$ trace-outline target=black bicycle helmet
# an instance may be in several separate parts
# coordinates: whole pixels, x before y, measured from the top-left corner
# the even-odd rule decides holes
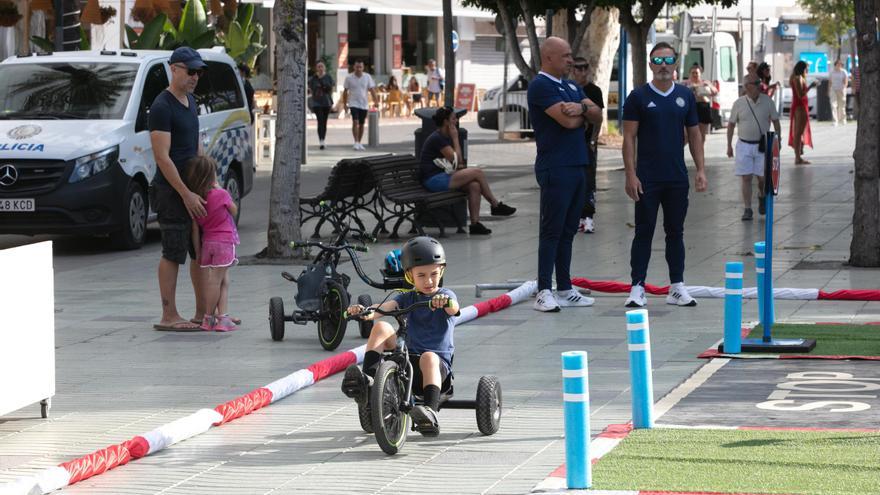
[[[426,236],[421,236],[410,239],[406,242],[402,249],[401,259],[404,271],[409,270],[414,267],[435,264],[446,265],[446,259],[443,247],[436,239]]]

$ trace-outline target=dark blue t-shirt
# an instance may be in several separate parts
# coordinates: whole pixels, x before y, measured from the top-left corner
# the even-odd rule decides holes
[[[446,146],[453,146],[451,139],[445,136],[438,131],[434,131],[426,140],[423,145],[420,156],[420,180],[423,182],[429,178],[439,173],[445,173],[442,169],[436,166],[433,162],[434,159],[444,157],[441,151]]]
[[[527,93],[530,119],[535,136],[537,151],[535,166],[535,172],[555,167],[584,166],[590,163],[584,138],[584,128],[567,129],[545,113],[546,109],[560,102],[581,102],[585,97],[581,89],[575,82],[563,78],[559,83],[541,73],[529,84]]]
[[[167,90],[163,90],[155,99],[150,107],[149,118],[149,131],[162,131],[170,133],[170,144],[169,155],[183,180],[187,162],[198,154],[199,125],[196,102],[192,94],[187,94],[189,104],[188,108],[181,104],[177,98]],[[165,184],[169,184],[161,172],[156,175],[156,181]]]
[[[638,121],[636,174],[641,182],[688,182],[688,175],[684,158],[684,137],[685,127],[698,126],[698,121],[695,98],[692,91],[683,85],[675,84],[665,95],[656,90],[650,83],[633,90],[625,100],[623,115],[623,121]]]
[[[454,327],[453,316],[448,315],[444,308],[433,310],[423,307],[415,310],[408,315],[408,322],[407,345],[410,352],[419,354],[430,351],[435,353],[451,368],[454,349],[453,339]],[[405,308],[417,302],[427,301],[434,297],[412,291],[398,293],[393,299],[400,308]],[[439,288],[437,294],[447,295],[452,300],[457,301],[455,294],[451,290],[444,288]]]

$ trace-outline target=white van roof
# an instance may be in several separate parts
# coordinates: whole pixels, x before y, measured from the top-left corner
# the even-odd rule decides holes
[[[141,63],[169,58],[173,51],[167,50],[125,50],[101,50],[57,52],[46,54],[33,54],[21,56],[12,56],[2,61],[2,64],[28,64],[36,61],[45,62],[73,61],[82,62],[106,61],[120,63]],[[214,61],[232,62],[231,58],[225,52],[225,48],[221,46],[198,50],[203,59]]]

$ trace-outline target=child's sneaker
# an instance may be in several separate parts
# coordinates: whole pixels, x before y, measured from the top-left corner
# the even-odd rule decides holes
[[[669,294],[666,299],[667,304],[681,306],[692,307],[697,305],[697,301],[690,296],[683,282],[679,282],[671,285],[669,289]]]
[[[236,330],[237,326],[233,322],[231,318],[226,314],[215,317],[214,318],[213,330],[217,332],[228,332]]]
[[[625,303],[625,307],[636,308],[642,308],[646,306],[647,302],[644,286],[638,284],[631,287],[630,294]]]
[[[582,231],[586,234],[591,234],[595,232],[595,224],[593,218],[589,217],[582,218],[583,225],[583,229]]]
[[[411,410],[410,414],[413,421],[413,428],[424,436],[429,437],[435,437],[439,435],[439,424],[437,414],[430,406],[422,405],[417,405]]]
[[[586,307],[594,305],[594,298],[584,296],[576,289],[573,288],[565,291],[557,291],[555,295],[556,302],[562,307]]]
[[[549,289],[544,289],[537,294],[535,303],[534,304],[534,309],[543,312],[560,312],[560,307],[553,294]]]
[[[372,379],[361,370],[357,364],[352,364],[346,370],[342,382],[341,388],[343,393],[348,397],[353,399],[360,404],[366,404],[368,400],[369,389],[372,384]]]
[[[212,315],[204,314],[203,318],[199,328],[204,331],[214,331],[215,317]]]

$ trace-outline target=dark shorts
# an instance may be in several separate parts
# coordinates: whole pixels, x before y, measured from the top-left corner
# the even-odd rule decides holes
[[[367,109],[356,108],[354,107],[350,107],[350,112],[353,120],[360,124],[364,124],[368,113]]]
[[[420,354],[410,353],[409,358],[413,368],[413,393],[420,396],[423,394],[423,379],[419,364]],[[445,392],[449,390],[451,386],[451,371],[447,363],[441,358],[440,359],[441,392]]]
[[[423,184],[425,188],[432,192],[443,192],[448,191],[451,179],[450,175],[443,172],[434,175],[425,180]]]
[[[433,100],[438,101],[439,103],[440,100],[441,92],[434,93],[429,91],[428,92],[428,100],[429,102]]]
[[[699,123],[706,124],[712,124],[711,104],[707,102],[697,102],[697,111],[698,119]]]
[[[419,93],[414,93],[411,95],[413,103],[414,102],[421,102],[421,97],[423,96]]]
[[[179,195],[171,186],[166,184],[154,183],[151,188],[151,201],[157,214],[160,227],[162,243],[162,257],[177,264],[185,264],[188,252],[191,259],[195,259],[195,252],[191,237],[192,221]]]

